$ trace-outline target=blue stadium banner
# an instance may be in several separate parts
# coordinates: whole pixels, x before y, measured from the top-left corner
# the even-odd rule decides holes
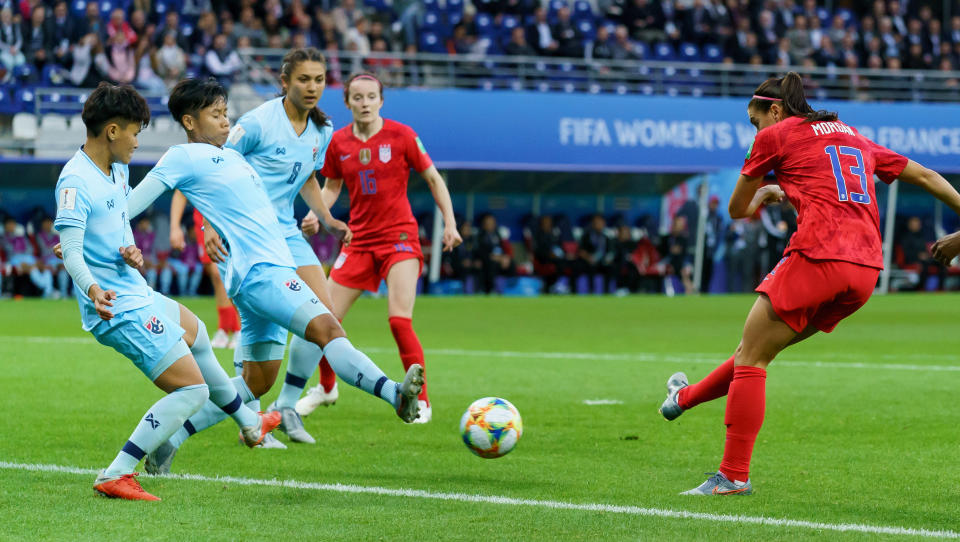
[[[601,95],[498,91],[386,89],[382,115],[414,127],[439,168],[454,169],[608,172],[706,172],[739,167],[756,132],[746,115],[747,99]],[[858,128],[866,136],[940,172],[960,173],[960,105],[947,104],[816,102],[812,106],[839,112],[841,120]],[[337,128],[351,122],[340,92],[330,88],[320,106],[332,116]]]

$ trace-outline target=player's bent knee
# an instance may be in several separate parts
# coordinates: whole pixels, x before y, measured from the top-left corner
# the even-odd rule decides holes
[[[324,347],[331,341],[337,338],[346,337],[345,332],[339,322],[330,314],[325,314],[316,317],[308,323],[304,336],[305,339],[318,345]]]

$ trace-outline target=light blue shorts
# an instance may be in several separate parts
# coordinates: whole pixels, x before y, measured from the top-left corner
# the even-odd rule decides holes
[[[308,266],[321,266],[320,262],[312,248],[306,240],[302,236],[298,234],[286,238],[285,240],[293,256],[294,261],[297,267]]]
[[[152,381],[156,379],[176,361],[190,353],[186,343],[181,340],[184,332],[179,323],[179,304],[154,291],[152,304],[117,314],[111,320],[98,323],[91,331],[98,342],[114,349],[128,358]]]
[[[310,288],[296,273],[295,269],[260,262],[250,270],[233,300],[238,310],[242,324],[241,335],[243,347],[243,359],[247,361],[266,361],[270,359],[281,359],[276,357],[264,359],[264,354],[253,352],[252,346],[259,343],[274,343],[280,345],[280,358],[289,331],[303,338],[308,324],[315,317],[329,313]]]

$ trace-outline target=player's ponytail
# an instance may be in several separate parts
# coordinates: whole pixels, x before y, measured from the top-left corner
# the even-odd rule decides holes
[[[314,47],[290,50],[282,59],[281,72],[281,77],[286,77],[288,81],[298,65],[306,61],[312,61],[320,63],[326,68],[327,64],[326,60],[322,53]],[[319,129],[329,123],[329,116],[324,113],[317,105],[308,112],[309,117]],[[285,97],[286,93],[284,89],[280,95]]]
[[[795,72],[789,72],[782,78],[770,78],[760,85],[754,92],[754,96],[747,106],[765,114],[774,103],[779,103],[783,109],[786,116],[803,116],[808,122],[831,121],[836,121],[838,117],[837,113],[824,110],[816,111],[807,103],[801,77]]]

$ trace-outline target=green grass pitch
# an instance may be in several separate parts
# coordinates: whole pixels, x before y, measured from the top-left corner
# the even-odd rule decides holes
[[[716,540],[720,539],[813,540],[911,539],[960,536],[960,478],[958,474],[960,363],[960,297],[949,295],[877,296],[830,335],[821,334],[786,351],[770,368],[767,384],[767,412],[751,466],[755,495],[745,498],[693,498],[676,495],[702,482],[719,464],[724,439],[723,400],[700,406],[668,424],[657,414],[667,376],[679,369],[698,380],[734,350],[753,296],[689,297],[420,298],[414,324],[427,352],[427,373],[435,417],[429,425],[404,425],[386,404],[342,383],[339,402],[304,419],[318,445],[290,445],[289,450],[250,450],[237,445],[237,428],[230,420],[189,439],[175,459],[173,473],[199,475],[202,479],[140,477],[145,488],[164,499],[159,503],[120,502],[94,496],[92,470],[106,467],[148,406],[162,395],[122,356],[96,343],[81,330],[76,304],[66,301],[0,301],[0,387],[4,412],[0,425],[0,540]],[[489,394],[513,401],[524,418],[525,433],[513,453],[496,461],[476,458],[462,445],[456,426],[471,401]],[[394,379],[403,376],[381,299],[362,298],[344,321],[349,337]],[[211,299],[182,300],[213,328],[216,314]],[[55,465],[81,471],[26,470],[25,465]],[[217,352],[231,376],[230,351]],[[466,495],[502,498],[471,502]]]

